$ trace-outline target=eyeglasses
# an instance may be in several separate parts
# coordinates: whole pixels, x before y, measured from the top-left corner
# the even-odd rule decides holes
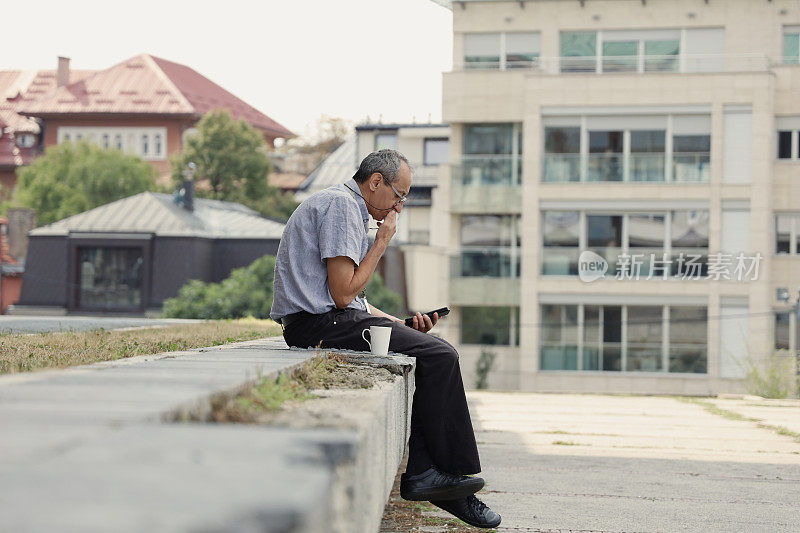
[[[400,203],[404,203],[407,199],[407,195],[402,195],[397,191],[389,180],[382,174],[381,175],[384,180],[392,189],[398,198],[399,198],[398,201],[393,204],[392,209]]]

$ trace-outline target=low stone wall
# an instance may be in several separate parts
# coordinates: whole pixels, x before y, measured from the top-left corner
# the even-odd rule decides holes
[[[316,355],[311,351],[288,349],[280,338],[204,349],[114,361],[59,371],[0,376],[0,420],[4,429],[0,444],[0,510],[4,530],[14,531],[217,532],[376,532],[408,437],[413,389],[414,359],[399,357],[375,359],[365,354],[349,353],[345,357],[391,370],[393,377],[369,389],[320,391],[321,398],[299,404],[306,414],[290,427],[174,422],[189,412],[203,412],[214,394],[236,391],[259,376],[279,373]]]

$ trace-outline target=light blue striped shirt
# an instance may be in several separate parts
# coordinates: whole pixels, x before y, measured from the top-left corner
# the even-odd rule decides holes
[[[359,195],[361,190],[352,178],[344,184],[334,186],[314,194],[300,204],[288,220],[278,247],[274,276],[274,297],[270,317],[277,321],[284,316],[301,311],[317,314],[325,313],[336,307],[328,286],[326,259],[331,257],[348,256],[359,266],[370,246],[367,236],[369,216],[365,202]],[[367,311],[366,299],[357,297],[347,307]]]

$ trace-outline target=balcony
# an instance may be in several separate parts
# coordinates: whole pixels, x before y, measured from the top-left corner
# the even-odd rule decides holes
[[[451,258],[450,301],[451,305],[465,306],[480,305],[494,305],[515,306],[520,304],[520,291],[520,254],[518,248],[504,247],[464,248]]]
[[[663,153],[630,153],[628,157],[620,153],[595,153],[586,155],[586,165],[584,171],[582,154],[545,153],[543,157],[543,167],[542,182],[549,183],[589,182],[674,183],[708,183],[710,179],[710,152],[674,152],[671,158],[671,170],[666,169],[668,156]]]
[[[461,164],[452,166],[451,212],[463,214],[488,213],[521,213],[521,172],[522,162],[521,157],[508,155],[462,156]]]

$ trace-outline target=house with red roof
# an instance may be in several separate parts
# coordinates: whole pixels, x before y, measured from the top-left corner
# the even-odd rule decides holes
[[[15,169],[26,164],[46,147],[66,141],[86,140],[107,148],[117,148],[136,155],[149,162],[165,177],[169,174],[169,156],[181,150],[185,137],[205,113],[213,109],[226,109],[237,119],[243,119],[261,132],[266,143],[272,146],[276,138],[291,138],[295,135],[285,127],[188,66],[146,54],[141,54],[101,71],[71,71],[69,58],[60,57],[56,71],[0,71],[0,118],[3,134],[0,138],[0,182],[7,191],[16,183]]]

